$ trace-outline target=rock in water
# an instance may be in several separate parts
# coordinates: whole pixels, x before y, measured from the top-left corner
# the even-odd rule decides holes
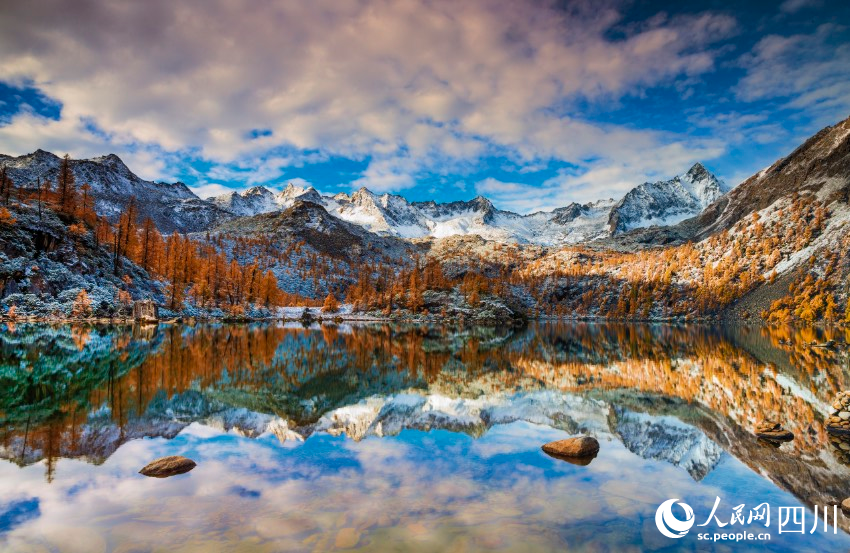
[[[755,428],[755,434],[760,438],[773,442],[791,441],[794,437],[793,433],[782,428],[781,424],[775,421],[766,420],[758,423]]]
[[[837,394],[835,399],[832,404],[833,412],[826,420],[826,431],[834,435],[841,435],[846,436],[850,435],[850,392],[846,391],[842,391]]]
[[[595,438],[588,436],[582,436],[580,437],[570,438],[548,443],[542,446],[543,451],[548,454],[558,457],[579,458],[585,458],[593,456],[597,454],[600,448],[599,442]]]
[[[761,432],[778,431],[782,429],[781,424],[777,422],[773,421],[769,421],[765,420],[758,423],[755,428],[756,432]]]
[[[777,442],[786,441],[790,441],[794,439],[794,435],[792,432],[782,429],[778,430],[773,430],[760,432],[756,432],[756,436],[765,440]]]
[[[153,461],[140,470],[139,473],[149,477],[164,478],[188,472],[196,467],[196,463],[190,459],[180,456],[168,456]]]

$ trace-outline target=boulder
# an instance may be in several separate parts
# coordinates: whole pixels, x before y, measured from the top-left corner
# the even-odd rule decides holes
[[[832,404],[833,411],[826,419],[826,429],[828,433],[836,435],[850,436],[850,392],[846,391],[842,391],[837,394]]]
[[[141,469],[139,473],[149,477],[164,478],[188,472],[196,467],[196,463],[190,459],[180,456],[168,456],[153,461]]]
[[[758,423],[755,428],[755,434],[759,438],[773,442],[778,442],[791,441],[794,437],[793,433],[782,428],[781,424],[778,422],[769,420],[765,420]]]
[[[834,457],[843,465],[850,466],[850,435],[843,433],[829,433],[828,437]]]
[[[600,448],[599,442],[595,438],[588,436],[581,436],[548,443],[542,446],[542,450],[546,453],[555,457],[578,458],[585,458],[595,456],[598,452]]]
[[[776,442],[781,442],[790,441],[794,439],[794,435],[792,432],[782,429],[776,430],[760,432],[756,432],[756,436],[762,439],[771,441]]]
[[[846,516],[850,517],[850,498],[846,498],[841,502],[840,507],[842,511],[845,515]]]

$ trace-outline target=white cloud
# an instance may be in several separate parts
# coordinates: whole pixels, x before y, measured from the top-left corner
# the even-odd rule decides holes
[[[324,158],[339,156],[372,162],[353,186],[364,184],[381,191],[413,187],[420,173],[446,174],[472,166],[485,154],[495,151],[526,164],[552,158],[576,162],[602,158],[616,164],[645,154],[644,143],[665,146],[682,142],[680,137],[596,125],[577,118],[576,102],[608,102],[681,77],[690,79],[713,70],[716,54],[711,45],[735,32],[736,22],[726,15],[662,16],[620,28],[617,40],[610,37],[613,26],[623,23],[615,7],[578,3],[561,10],[549,2],[504,0],[459,2],[432,0],[340,2],[336,0],[268,3],[254,9],[223,0],[152,1],[139,4],[85,0],[72,4],[58,1],[9,4],[0,23],[0,51],[5,52],[0,79],[12,82],[32,81],[45,94],[63,103],[62,122],[43,124],[31,115],[21,115],[0,130],[0,147],[13,154],[45,146],[90,154],[114,151],[189,152],[215,164],[250,169],[244,179],[250,184],[282,178],[286,167],[297,166],[299,154],[284,160],[269,153],[284,147]],[[93,136],[79,122],[92,119],[107,137]],[[269,129],[263,136],[249,138],[253,129]],[[152,174],[164,174],[164,167],[150,164]]]
[[[210,197],[244,191],[244,189],[237,189],[216,183],[205,183],[207,182],[188,187],[199,197],[205,199]]]
[[[204,181],[194,186],[189,187],[199,198],[207,198],[227,194],[234,192],[241,193],[256,185],[249,185],[238,187],[229,186],[218,183],[213,183]],[[286,185],[291,183],[295,186],[305,188],[313,186],[311,182],[299,177],[287,179],[277,185],[266,185],[265,187],[273,192],[280,192]]]
[[[793,14],[804,9],[818,7],[822,4],[822,0],[784,0],[779,7],[781,13],[789,14]]]
[[[561,170],[558,175],[538,185],[499,181],[489,177],[475,185],[477,193],[488,195],[498,207],[522,213],[554,209],[575,201],[581,203],[610,198],[619,199],[635,186],[647,181],[665,180],[685,172],[695,162],[718,157],[724,150],[723,143],[714,139],[681,143],[664,144],[662,138],[657,136],[630,153],[617,144],[624,137],[610,136],[611,146],[617,154],[585,164],[575,169]]]
[[[846,34],[846,28],[832,24],[823,24],[814,33],[787,36],[771,35],[762,38],[748,55],[743,56],[740,63],[748,72],[735,89],[737,96],[746,101],[755,101],[769,99],[782,99],[785,103],[784,107],[796,110],[805,109],[815,120],[812,126],[821,127],[844,118],[850,111],[850,82],[847,78],[847,69],[850,65],[850,44],[845,43],[835,44],[835,39]]]

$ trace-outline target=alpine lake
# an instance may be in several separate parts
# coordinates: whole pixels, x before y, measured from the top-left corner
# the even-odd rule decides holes
[[[406,551],[847,551],[850,547],[850,519],[834,506],[850,496],[850,443],[825,430],[837,393],[850,389],[850,371],[845,330],[539,322],[520,330],[386,325],[303,325],[281,323],[135,326],[2,325],[0,335],[0,551],[29,552]],[[595,459],[550,458],[541,445],[580,434],[594,436],[602,446]],[[148,478],[137,472],[154,458],[182,455],[198,463],[192,471],[168,478]],[[782,444],[756,438],[753,427],[764,419],[779,421],[795,438]],[[660,523],[685,527],[681,537],[666,537]]]

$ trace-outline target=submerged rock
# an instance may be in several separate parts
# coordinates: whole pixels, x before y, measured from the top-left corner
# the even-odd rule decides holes
[[[600,448],[599,442],[595,438],[588,436],[581,436],[548,443],[542,446],[543,451],[548,454],[557,457],[580,458],[588,458],[596,455]]]
[[[149,477],[164,478],[188,472],[195,468],[196,464],[193,460],[180,456],[168,456],[153,461],[141,469],[139,473]]]
[[[757,424],[755,430],[756,436],[765,440],[776,442],[792,441],[795,438],[793,433],[782,428],[781,424],[775,421],[766,420]]]

